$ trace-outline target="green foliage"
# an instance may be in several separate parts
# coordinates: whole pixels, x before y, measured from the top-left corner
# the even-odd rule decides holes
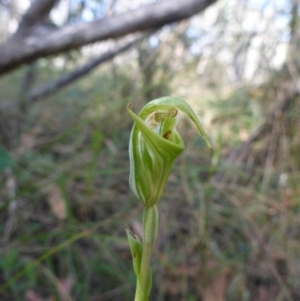
[[[15,300],[22,300],[21,295],[23,291],[32,287],[37,283],[37,275],[30,263],[20,256],[19,252],[15,249],[11,249],[5,256],[0,257],[0,269],[4,274],[6,279],[8,280],[16,274],[20,270],[24,270],[23,280],[21,283],[17,284],[13,282],[10,284],[10,288],[14,294]]]
[[[9,167],[12,167],[13,163],[13,161],[11,157],[7,151],[2,147],[0,145],[0,172],[4,170]]]
[[[128,231],[130,230],[126,230],[131,252],[132,257],[133,261],[133,265],[136,276],[140,274],[141,263],[142,255],[142,244],[138,237],[136,235],[134,236]]]

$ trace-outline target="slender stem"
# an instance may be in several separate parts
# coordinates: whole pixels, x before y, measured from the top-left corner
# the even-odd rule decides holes
[[[144,294],[143,290],[142,290],[138,280],[137,281],[136,288],[135,297],[134,301],[147,301],[147,299],[145,295]]]
[[[158,210],[156,205],[152,207],[144,207],[143,224],[143,245],[142,258],[139,278],[140,282],[139,284],[142,291],[144,299],[141,301],[148,301],[148,296],[150,292],[151,287],[151,279],[148,278],[151,277],[150,268],[150,263],[153,246],[156,237],[158,224]]]
[[[141,267],[141,272],[140,276],[141,286],[144,292],[145,290],[146,292],[147,280],[148,282],[150,264],[151,258],[152,253],[153,243],[147,243],[143,242],[143,249]]]

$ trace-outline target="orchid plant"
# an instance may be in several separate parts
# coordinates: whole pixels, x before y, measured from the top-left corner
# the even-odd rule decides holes
[[[179,111],[183,111],[196,126],[200,134],[211,150],[211,145],[206,134],[197,117],[189,105],[181,99],[169,96],[156,99],[150,102],[142,108],[138,115],[133,112],[130,103],[127,108],[134,122],[131,134],[129,147],[130,165],[130,173],[129,182],[131,190],[144,205],[143,222],[143,236],[142,243],[136,235],[132,234],[127,230],[127,235],[131,251],[133,261],[133,265],[137,280],[135,297],[135,301],[148,301],[152,284],[152,275],[150,263],[153,246],[156,238],[158,225],[158,211],[157,204],[163,194],[174,160],[184,151],[184,143],[176,128],[179,118]]]

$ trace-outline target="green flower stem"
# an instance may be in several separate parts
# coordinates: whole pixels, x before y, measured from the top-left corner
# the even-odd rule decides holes
[[[145,296],[144,292],[141,287],[138,280],[137,281],[136,288],[135,297],[134,301],[145,301],[149,300],[147,298],[147,296]]]
[[[151,256],[157,232],[158,222],[158,210],[156,205],[162,196],[166,184],[174,161],[184,151],[184,143],[176,128],[177,122],[179,118],[178,111],[184,112],[194,123],[209,148],[211,148],[210,143],[197,117],[189,105],[179,98],[169,96],[153,100],[143,107],[137,116],[131,109],[131,103],[126,108],[134,121],[134,125],[131,133],[129,146],[130,168],[129,184],[131,189],[144,206],[143,225],[143,243],[138,237],[127,230],[127,235],[132,256],[134,269],[137,279],[137,283],[135,301],[148,301],[152,284],[152,273],[150,267]]]
[[[152,282],[152,276],[150,268],[150,264],[153,247],[156,237],[157,233],[158,221],[158,210],[156,205],[150,207],[145,207],[143,217],[143,244],[141,265],[139,279],[139,283],[142,291],[144,295],[142,301],[147,301],[150,293]]]

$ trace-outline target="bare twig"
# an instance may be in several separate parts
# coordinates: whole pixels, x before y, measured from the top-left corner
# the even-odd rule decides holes
[[[57,1],[58,0],[35,0],[28,9],[23,16],[20,22],[19,27],[16,33],[16,35],[22,35],[35,25],[36,25],[42,22],[49,14],[53,7]]]
[[[30,91],[30,90],[34,84],[36,76],[36,69],[37,61],[35,61],[30,64],[29,65],[24,75],[20,90],[19,101],[19,108],[21,112],[25,110],[26,105],[25,102],[28,91]]]
[[[76,69],[69,73],[65,74],[58,78],[53,80],[50,82],[33,89],[29,93],[27,99],[29,101],[36,101],[55,92],[60,89],[64,87],[78,79],[90,72],[102,63],[106,61],[110,60],[120,53],[124,52],[134,45],[137,41],[141,39],[141,36],[123,40],[120,42],[113,48],[106,52],[102,54],[98,57],[90,61],[84,65]]]
[[[15,213],[17,208],[16,193],[16,180],[12,173],[11,167],[6,170],[7,178],[6,185],[8,192],[9,199],[10,203],[9,204],[9,208],[8,213],[9,211],[9,216],[7,221],[5,225],[4,234],[2,239],[5,244],[9,239],[13,231],[14,226],[15,222]]]

